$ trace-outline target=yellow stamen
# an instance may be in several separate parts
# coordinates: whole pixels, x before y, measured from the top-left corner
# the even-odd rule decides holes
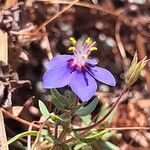
[[[70,41],[72,44],[76,44],[78,42],[74,39],[76,38],[70,37]]]
[[[88,50],[93,51],[97,50],[97,47],[92,47]]]
[[[83,58],[86,59],[87,59],[88,55],[87,54],[83,54]]]
[[[85,43],[90,44],[91,38],[88,37],[85,41]]]
[[[75,47],[69,47],[69,51],[75,51],[76,50]]]

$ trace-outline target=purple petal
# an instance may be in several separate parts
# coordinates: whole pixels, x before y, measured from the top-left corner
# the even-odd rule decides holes
[[[59,64],[65,63],[70,59],[72,59],[72,55],[60,55],[53,57],[46,65],[48,69],[53,68],[56,66],[61,65]]]
[[[116,85],[116,81],[114,77],[111,72],[106,69],[99,67],[96,66],[92,68],[91,66],[91,69],[93,77],[100,81],[101,82],[102,82],[109,85],[114,86]]]
[[[51,68],[47,71],[44,73],[43,78],[43,87],[46,88],[58,88],[63,87],[69,84],[69,83],[71,76],[71,72],[68,67],[67,69],[67,62],[61,62],[60,64],[58,59],[58,63],[55,58],[55,62],[54,67],[51,62]]]
[[[72,75],[72,79],[71,77],[70,84],[71,88],[78,97],[83,101],[87,101],[93,96],[96,91],[97,87],[97,84],[94,78],[87,73],[77,72],[73,72]]]
[[[92,65],[97,65],[97,61],[94,59],[87,59],[86,62]]]

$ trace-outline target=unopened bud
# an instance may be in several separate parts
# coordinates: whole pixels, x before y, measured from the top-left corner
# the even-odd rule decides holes
[[[149,60],[147,60],[147,57],[145,57],[140,61],[138,63],[137,53],[135,54],[130,66],[125,75],[125,83],[130,86],[131,85],[135,83],[139,77],[141,73],[141,72],[146,65]]]

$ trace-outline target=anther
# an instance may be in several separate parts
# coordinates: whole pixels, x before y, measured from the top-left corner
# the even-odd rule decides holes
[[[76,38],[70,37],[70,41],[72,44],[76,44],[78,42],[74,39]]]
[[[93,51],[97,50],[97,47],[92,47],[88,50]]]
[[[91,38],[88,37],[85,41],[85,43],[90,44]]]
[[[69,51],[75,51],[76,50],[75,47],[69,47]]]

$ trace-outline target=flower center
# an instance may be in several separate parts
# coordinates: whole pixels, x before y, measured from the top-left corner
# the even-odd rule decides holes
[[[71,36],[70,40],[73,46],[69,47],[69,50],[72,51],[73,51],[74,55],[73,54],[73,59],[68,62],[70,67],[76,70],[80,70],[85,69],[85,65],[88,57],[90,55],[91,51],[97,50],[98,49],[94,46],[95,42],[92,42],[90,38],[88,38],[83,42],[78,41],[78,42],[73,38]]]

